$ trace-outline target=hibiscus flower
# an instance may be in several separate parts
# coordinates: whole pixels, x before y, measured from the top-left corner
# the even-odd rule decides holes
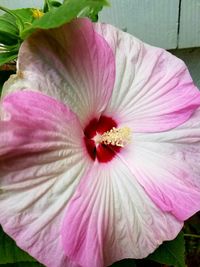
[[[184,221],[200,209],[200,93],[193,83],[183,62],[164,50],[150,46],[110,25],[97,23],[93,24],[87,19],[78,19],[56,29],[38,31],[22,44],[19,54],[17,75],[11,77],[4,87],[1,105],[0,140],[0,222],[4,229],[17,243],[21,247],[42,263],[49,267],[102,267],[124,258],[144,258],[155,250],[163,241],[174,239],[182,228]]]

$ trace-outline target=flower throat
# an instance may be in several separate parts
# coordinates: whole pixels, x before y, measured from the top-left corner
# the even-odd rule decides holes
[[[96,159],[100,162],[104,163],[108,162],[114,158],[117,153],[119,153],[122,148],[131,141],[131,130],[127,127],[117,128],[117,124],[111,117],[101,116],[99,120],[93,118],[86,127],[84,131],[85,136],[84,139],[87,151],[92,160],[96,160]]]

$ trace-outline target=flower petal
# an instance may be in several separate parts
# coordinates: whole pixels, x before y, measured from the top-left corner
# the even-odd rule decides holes
[[[18,64],[18,75],[11,78],[4,87],[4,95],[13,90],[26,89],[37,90],[56,98],[68,104],[73,111],[79,116],[82,124],[92,118],[89,117],[98,117],[105,108],[110,98],[114,84],[115,74],[115,65],[113,52],[104,39],[94,31],[92,24],[88,19],[77,19],[56,29],[46,30],[41,30],[35,33],[23,43],[19,53]]]
[[[132,127],[135,132],[155,132],[169,130],[181,124],[189,118],[196,108],[200,106],[200,93],[194,85],[185,65],[182,61],[164,50],[159,48],[153,47],[144,43],[130,35],[121,31],[110,25],[102,24],[98,23],[94,29],[104,37],[114,52],[116,63],[116,79],[111,100],[105,112],[106,115],[113,117],[120,123],[127,124]]]
[[[127,166],[116,157],[110,164],[102,164],[94,166],[81,181],[76,192],[70,202],[62,228],[62,236],[65,253],[73,260],[85,267],[98,267],[107,266],[116,261],[126,258],[141,258],[145,257],[153,251],[165,240],[174,239],[182,227],[182,223],[169,213],[161,211],[152,201],[147,195],[143,188],[139,185]]]
[[[7,96],[2,102],[1,109],[2,119],[0,123],[0,222],[7,233],[16,240],[17,244],[42,263],[49,267],[78,266],[70,261],[63,251],[60,232],[61,225],[68,202],[74,192],[77,185],[87,169],[89,164],[83,148],[83,133],[79,122],[76,117],[67,107],[53,99],[40,93],[28,92],[17,92]]]
[[[161,133],[141,134],[135,134],[133,143],[130,146],[125,152],[120,155],[123,159],[130,166],[138,181],[144,188],[153,201],[164,211],[170,212],[180,220],[186,220],[195,213],[200,210],[200,137],[200,109],[198,109],[187,122],[170,131]]]

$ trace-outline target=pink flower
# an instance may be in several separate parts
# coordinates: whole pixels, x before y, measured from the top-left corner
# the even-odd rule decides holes
[[[200,209],[200,93],[194,85],[183,62],[162,49],[152,47],[125,33],[109,25],[101,24],[93,24],[86,19],[78,19],[57,29],[37,32],[24,42],[19,53],[18,74],[10,79],[5,85],[1,105],[0,140],[0,222],[7,233],[16,240],[18,245],[48,267],[102,267],[124,258],[143,258],[152,252],[165,240],[174,239],[183,226],[183,221]]]

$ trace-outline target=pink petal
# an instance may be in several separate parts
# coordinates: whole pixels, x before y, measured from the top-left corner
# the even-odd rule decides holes
[[[144,43],[130,35],[121,31],[110,25],[102,24],[98,23],[95,28],[98,33],[105,39],[113,50],[115,55],[116,65],[116,79],[111,100],[105,111],[106,115],[116,118],[117,121],[130,126],[136,132],[157,132],[171,129],[185,122],[192,114],[196,108],[200,106],[200,93],[194,85],[185,64],[179,59],[162,49],[150,46]]]
[[[18,92],[9,95],[2,101],[1,110],[2,119],[0,125],[0,223],[8,234],[15,239],[18,245],[25,250],[42,263],[49,267],[78,266],[68,259],[63,250],[61,243],[60,229],[67,205],[74,192],[77,185],[89,166],[89,162],[85,156],[83,146],[83,133],[79,122],[76,117],[67,107],[53,99],[40,93],[28,92]]]
[[[182,223],[169,213],[161,211],[152,201],[147,195],[143,188],[139,185],[127,166],[116,157],[111,163],[106,165],[96,164],[87,174],[82,180],[69,205],[62,228],[62,234],[63,244],[66,254],[72,260],[85,267],[98,267],[107,266],[116,261],[126,258],[141,258],[145,257],[153,251],[165,240],[174,239],[182,227]]]
[[[42,30],[35,33],[27,40],[23,44],[19,52],[18,67],[18,76],[10,79],[4,87],[4,95],[10,91],[24,89],[40,91],[68,104],[73,111],[79,116],[82,124],[94,117],[99,117],[100,113],[104,110],[110,98],[114,84],[115,74],[115,67],[114,56],[112,51],[105,40],[94,31],[92,24],[88,19],[78,19],[57,29],[46,30]]]
[[[170,212],[180,220],[186,220],[198,211],[200,210],[200,126],[200,109],[198,109],[187,122],[176,128],[168,132],[149,134],[135,134],[133,143],[130,146],[121,156],[131,169],[135,175],[139,183],[143,186],[145,190],[151,198],[158,206],[161,210]]]

